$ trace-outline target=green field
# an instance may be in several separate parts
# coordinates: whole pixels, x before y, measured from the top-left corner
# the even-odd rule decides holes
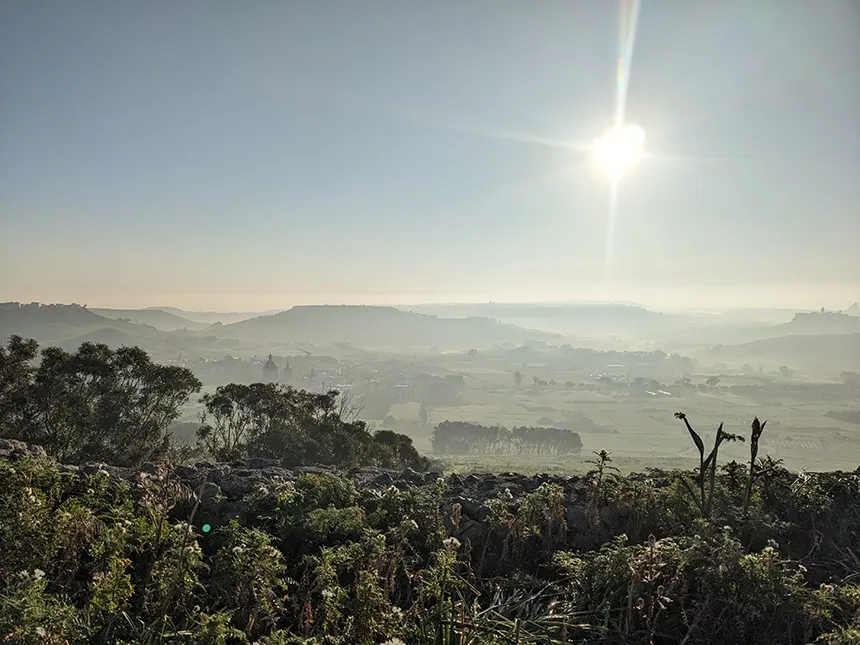
[[[706,440],[712,442],[716,428],[722,422],[727,431],[747,435],[754,415],[769,422],[761,441],[760,454],[783,460],[791,470],[854,470],[860,466],[860,426],[824,417],[825,412],[836,409],[856,409],[856,405],[810,397],[805,401],[755,400],[720,390],[713,392],[692,391],[680,396],[634,396],[570,389],[561,385],[537,388],[525,383],[519,388],[515,388],[509,371],[470,367],[465,371],[467,386],[460,405],[431,409],[431,424],[418,423],[418,403],[406,403],[393,406],[390,412],[395,418],[403,420],[402,430],[410,434],[421,451],[430,452],[432,427],[444,419],[510,427],[521,425],[540,425],[548,419],[561,422],[570,415],[584,415],[602,429],[598,433],[575,427],[582,437],[584,451],[576,458],[557,462],[503,455],[437,456],[453,471],[501,471],[575,473],[586,470],[593,451],[608,450],[617,466],[626,471],[641,471],[648,467],[668,468],[695,465],[698,454],[683,424],[672,416],[677,410],[687,413],[692,424]],[[748,460],[747,444],[724,444],[720,454],[724,460]],[[579,382],[583,376],[572,371],[569,375],[561,374],[554,377],[560,384],[565,377]],[[746,384],[749,378],[724,379],[721,385]],[[698,375],[698,380],[703,382],[707,375]]]

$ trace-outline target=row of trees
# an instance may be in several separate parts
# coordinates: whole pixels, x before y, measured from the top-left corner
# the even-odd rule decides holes
[[[515,427],[511,430],[500,426],[485,426],[468,422],[444,421],[434,428],[432,439],[433,451],[438,454],[505,454],[555,456],[564,456],[579,453],[583,447],[579,434],[568,429],[553,427]]]
[[[172,445],[171,424],[179,418],[183,407],[201,388],[201,383],[188,368],[156,364],[140,347],[125,347],[114,350],[103,344],[83,343],[74,354],[53,346],[40,349],[36,341],[13,336],[0,349],[0,438],[15,439],[41,445],[62,463],[100,461],[128,467],[166,457]],[[250,385],[229,384],[199,399],[203,406],[198,432],[199,448],[215,458],[224,460],[258,456],[277,459],[287,466],[306,464],[427,468],[427,460],[420,456],[408,437],[387,430],[372,433],[337,390],[318,395],[278,384],[257,383]]]

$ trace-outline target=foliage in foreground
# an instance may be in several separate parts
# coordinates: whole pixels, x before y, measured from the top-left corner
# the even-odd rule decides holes
[[[37,342],[13,336],[0,349],[0,437],[41,445],[62,463],[107,462],[114,465],[131,466],[164,458],[173,447],[169,427],[191,395],[201,389],[201,383],[187,368],[154,364],[146,352],[134,346],[113,350],[104,344],[83,343],[73,354],[56,347],[39,348]],[[372,433],[363,421],[352,418],[345,398],[335,391],[317,394],[275,384],[228,384],[201,398],[205,410],[198,432],[198,452],[224,461],[255,456],[275,459],[289,467],[301,464],[320,464],[347,467],[370,465],[392,468],[426,469],[430,463],[416,451],[409,437],[388,430]]]
[[[320,393],[314,393],[279,384],[257,383],[251,385],[235,384],[219,386],[214,393],[204,395],[201,400],[205,407],[197,437],[205,451],[219,460],[226,461],[250,457],[275,458],[288,467],[310,464],[332,465],[346,468],[364,465],[373,465],[382,467],[426,469],[430,462],[418,453],[409,437],[387,430],[371,433],[365,422],[354,418],[345,398],[336,390]]]
[[[33,364],[41,349],[36,342],[13,335],[5,346],[0,343],[0,437],[38,444],[64,463],[80,463],[84,461],[109,461],[117,465],[131,465],[164,457],[171,441],[166,429],[179,415],[180,408],[202,385],[187,368],[155,364],[144,350],[136,347],[123,347],[114,351],[104,344],[84,343],[73,354],[55,346],[42,348],[38,365]]]
[[[246,524],[231,522],[204,532],[201,508],[181,506],[182,492],[167,471],[142,476],[131,486],[102,474],[82,476],[64,471],[50,460],[32,458],[0,464],[0,641],[14,643],[242,644],[333,643],[578,643],[595,644],[758,643],[856,643],[860,637],[860,485],[855,474],[791,475],[777,465],[761,469],[748,499],[748,467],[733,462],[717,469],[710,498],[710,479],[704,479],[708,515],[703,517],[700,495],[684,473],[653,473],[647,478],[619,478],[603,452],[580,487],[582,494],[574,505],[558,483],[545,483],[519,500],[504,490],[486,503],[485,531],[463,536],[468,519],[461,503],[446,499],[444,482],[420,487],[357,490],[352,481],[329,474],[304,474],[293,482],[268,483],[245,495]]]

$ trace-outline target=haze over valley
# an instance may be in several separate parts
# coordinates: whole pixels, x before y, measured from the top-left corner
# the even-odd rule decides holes
[[[275,313],[225,314],[225,325],[216,314],[169,309],[111,310],[79,306],[7,303],[0,306],[0,334],[19,335],[74,351],[83,342],[142,347],[160,362],[189,367],[209,391],[228,383],[250,383],[270,379],[311,391],[339,390],[348,394],[364,419],[380,428],[395,429],[408,435],[422,451],[433,455],[432,429],[445,420],[511,427],[523,425],[570,428],[582,436],[584,455],[554,460],[489,455],[440,455],[453,469],[577,469],[591,450],[609,449],[619,464],[628,469],[691,463],[693,457],[672,414],[681,408],[704,424],[742,425],[751,412],[772,419],[765,445],[770,454],[795,468],[851,467],[860,457],[860,429],[857,418],[860,375],[860,313],[855,303],[841,311],[775,311],[659,312],[634,304],[593,303],[424,305],[399,308],[383,306],[299,306]],[[190,442],[199,406],[192,401],[178,425]],[[263,368],[269,354],[278,370],[276,376],[265,375]]]

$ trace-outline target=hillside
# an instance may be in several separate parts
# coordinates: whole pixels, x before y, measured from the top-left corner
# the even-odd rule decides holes
[[[860,333],[860,318],[840,312],[796,312],[790,321],[777,324],[761,324],[768,318],[762,317],[759,322],[734,316],[717,324],[694,326],[670,334],[665,337],[691,344],[704,344],[729,346],[749,344],[755,342],[792,336],[848,335]]]
[[[115,320],[124,320],[149,325],[162,331],[172,331],[184,329],[192,330],[205,328],[208,323],[195,321],[170,312],[158,309],[121,309],[95,308],[89,310],[98,315]]]
[[[795,314],[793,320],[777,327],[777,335],[788,334],[847,334],[860,333],[860,318],[839,312],[823,312],[799,313]]]
[[[737,345],[716,346],[712,350],[713,355],[722,359],[731,358],[747,361],[763,360],[791,366],[827,366],[831,372],[846,369],[860,368],[860,333],[854,334],[799,334],[765,339]]]
[[[602,335],[616,333],[628,333],[634,330],[638,333],[649,333],[663,331],[682,325],[688,318],[684,316],[669,315],[649,310],[641,306],[616,303],[546,303],[532,304],[510,303],[464,303],[458,304],[423,305],[403,308],[412,312],[445,317],[485,317],[520,326],[565,334],[582,335]]]
[[[15,334],[36,339],[41,343],[54,343],[89,334],[105,328],[117,330],[138,338],[154,338],[163,333],[153,327],[107,318],[79,305],[65,305],[59,304],[43,305],[35,303],[26,305],[14,303],[0,307],[0,338],[4,339],[11,335]]]
[[[68,350],[74,349],[84,342],[104,343],[113,348],[124,346],[140,346],[159,360],[171,359],[184,352],[222,354],[237,347],[237,343],[201,333],[180,330],[172,332],[163,331],[149,325],[102,316],[83,306],[55,304],[49,305],[8,303],[0,307],[0,338],[4,342],[11,334],[36,339],[42,345],[56,345]]]
[[[406,348],[435,346],[441,349],[457,349],[487,347],[499,343],[519,343],[525,340],[558,340],[556,335],[498,322],[487,318],[444,318],[404,311],[391,307],[359,306],[299,306],[274,315],[266,315],[224,326],[213,332],[223,337],[233,337],[246,341],[261,343],[307,342],[317,344],[328,344],[346,342],[362,347]]]
[[[203,311],[190,311],[172,307],[146,307],[143,311],[154,310],[158,310],[201,325],[210,325],[216,323],[229,324],[249,319],[263,314],[276,313],[275,311],[261,312],[225,312]]]

